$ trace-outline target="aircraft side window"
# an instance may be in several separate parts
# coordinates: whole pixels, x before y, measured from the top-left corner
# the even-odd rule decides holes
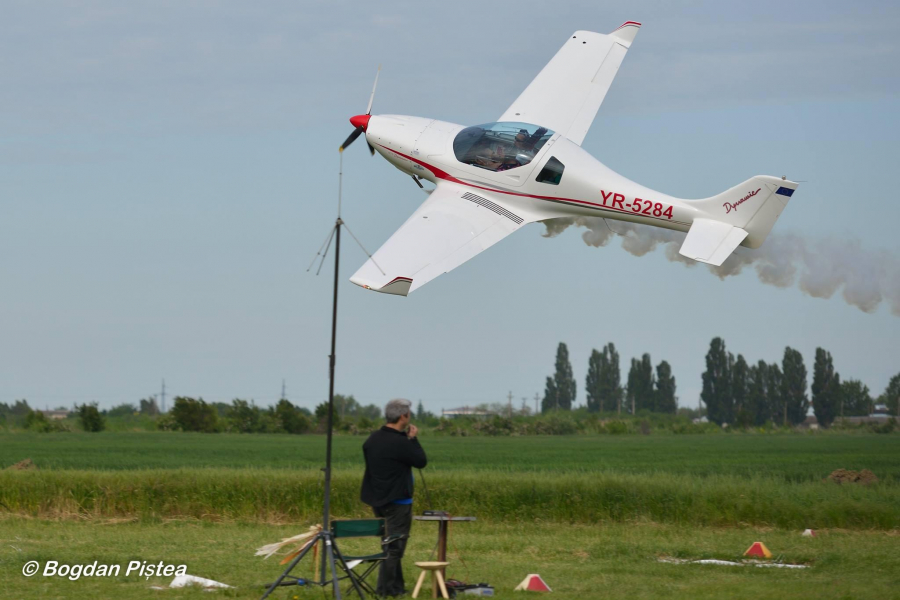
[[[554,157],[551,157],[536,177],[536,181],[557,186],[560,183],[565,167],[559,160]]]

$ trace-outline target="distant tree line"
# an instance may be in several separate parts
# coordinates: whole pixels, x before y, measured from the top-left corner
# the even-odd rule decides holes
[[[722,338],[716,337],[711,341],[702,378],[701,398],[709,421],[720,426],[798,425],[804,421],[811,406],[820,426],[828,427],[842,417],[871,415],[875,405],[884,404],[895,417],[900,411],[900,372],[892,377],[883,393],[874,399],[867,386],[857,379],[842,380],[833,363],[831,352],[816,348],[811,387],[807,392],[807,370],[801,352],[786,346],[780,363],[761,360],[751,365],[740,353],[736,357],[728,351]],[[138,425],[180,431],[297,434],[324,432],[328,402],[319,403],[312,412],[283,398],[274,407],[260,408],[252,400],[236,399],[229,403],[177,396],[169,413],[161,414],[154,397],[141,399],[137,404],[123,403],[107,410],[100,410],[96,403],[77,405],[66,420],[49,419],[22,399],[9,404],[0,403],[0,427],[16,427],[41,432],[71,431],[76,421],[83,430],[93,432],[107,430],[111,418],[117,427]],[[590,354],[585,382],[584,413],[653,414],[695,418],[701,413],[678,407],[676,381],[669,363],[665,359],[654,367],[649,353],[632,359],[626,381],[622,382],[619,352],[611,342]],[[575,416],[576,383],[566,343],[558,344],[553,376],[547,377],[541,408],[542,414]],[[338,431],[361,434],[380,425],[383,410],[375,404],[361,405],[353,396],[335,395],[334,427]],[[510,418],[531,416],[531,411],[523,398],[521,409],[513,409],[512,402],[478,405],[485,411]],[[450,428],[419,401],[414,415],[420,425]],[[535,424],[533,433],[565,433],[575,427],[569,421]],[[510,432],[513,425],[492,423],[489,428]],[[525,426],[522,432],[533,432]]]
[[[65,419],[48,419],[43,411],[32,409],[28,404],[27,400],[17,400],[11,406],[0,402],[0,425],[5,426],[14,425],[33,431],[45,433],[72,431]],[[91,404],[75,405],[74,413],[84,430],[90,432],[99,432],[105,429],[106,421],[96,402]],[[56,410],[67,411],[63,406]]]
[[[105,410],[100,410],[97,403],[76,404],[71,412],[63,406],[56,410],[69,412],[66,419],[49,419],[42,411],[32,409],[26,400],[17,400],[11,405],[0,402],[0,427],[12,427],[41,432],[61,432],[73,430],[73,423],[77,422],[84,431],[95,432],[106,430],[110,418],[119,424],[138,425],[156,429],[201,432],[274,433],[304,434],[325,431],[328,402],[320,403],[313,412],[305,408],[296,406],[283,397],[273,407],[260,408],[252,400],[234,399],[231,403],[207,402],[200,398],[180,396],[174,398],[171,410],[162,415],[154,397],[142,399],[136,404],[126,402]],[[334,425],[336,430],[354,433],[371,430],[380,423],[382,409],[375,404],[362,405],[352,396],[336,394],[334,400]],[[420,401],[419,414],[435,417],[423,410]]]
[[[127,417],[146,416],[153,417],[159,415],[160,411],[154,397],[148,397],[140,400],[137,406],[131,403],[123,403],[115,406],[105,411],[104,414],[109,417]]]
[[[273,406],[266,408],[259,407],[252,400],[234,399],[230,404],[218,402],[208,403],[202,399],[178,396],[174,399],[172,409],[157,420],[159,429],[203,432],[272,433],[302,434],[325,431],[327,418],[328,403],[324,402],[315,407],[315,412],[294,405],[283,397]],[[348,396],[336,394],[334,398],[334,426],[336,430],[354,433],[363,430],[367,431],[373,428],[381,415],[381,409],[373,404],[364,406],[358,403],[352,395]]]
[[[841,381],[839,373],[835,370],[831,354],[820,347],[816,349],[810,398],[807,392],[807,371],[801,352],[786,346],[780,365],[776,362],[769,364],[762,360],[751,366],[740,353],[736,357],[727,350],[723,338],[715,337],[711,342],[706,358],[706,369],[703,373],[701,399],[706,406],[709,420],[720,425],[759,426],[768,422],[785,425],[798,425],[805,420],[811,406],[819,426],[828,427],[839,417],[866,416],[873,412],[875,404],[886,404],[891,414],[897,415],[900,396],[900,374],[893,376],[882,396],[873,400],[867,386],[855,379]]]
[[[593,349],[589,359],[585,385],[587,410],[592,413],[601,412],[610,412],[635,414],[639,411],[674,414],[677,409],[676,381],[669,363],[664,360],[654,368],[649,354],[645,353],[640,359],[632,358],[626,384],[622,387],[619,355],[613,343],[609,343],[600,351]],[[572,410],[576,395],[576,385],[566,343],[560,343],[557,350],[554,376],[546,378],[545,390],[541,407],[542,413]]]
[[[876,404],[885,404],[891,414],[896,416],[900,410],[900,373],[894,376],[881,396],[873,399],[867,386],[857,379],[842,380],[834,367],[831,353],[817,347],[813,366],[811,396],[807,389],[808,372],[802,355],[798,350],[786,346],[780,362],[768,363],[762,360],[750,365],[741,353],[736,356],[727,350],[724,339],[717,337],[712,339],[706,358],[706,369],[702,374],[702,389],[700,398],[705,406],[708,419],[716,424],[742,427],[759,426],[769,423],[795,426],[804,422],[811,407],[820,426],[829,427],[837,418],[870,415]],[[621,378],[620,357],[613,343],[609,343],[600,350],[593,349],[589,358],[585,387],[587,412],[608,412],[636,414],[640,411],[673,414],[677,411],[676,381],[669,363],[664,360],[654,367],[649,353],[632,359],[624,387]],[[543,414],[574,410],[577,388],[567,346],[561,342],[557,349],[553,375],[546,378],[541,410]]]
[[[876,398],[872,397],[868,387],[859,380],[849,379],[842,381],[833,364],[831,353],[817,347],[815,356],[812,389],[812,401],[813,409],[819,424],[828,427],[838,418],[869,415],[873,413],[876,404],[884,404],[892,415],[897,415],[900,401],[900,373],[891,378],[883,394]]]
[[[12,425],[24,420],[29,413],[33,412],[31,408],[28,404],[27,400],[17,400],[11,405],[4,403],[0,403],[0,424],[5,425]]]
[[[231,404],[218,402],[208,403],[201,398],[176,396],[170,411],[157,420],[158,429],[212,433],[226,431],[241,433],[283,433],[300,434],[309,432],[313,427],[309,411],[295,406],[285,399],[281,399],[275,406],[264,409],[244,399],[234,399]]]

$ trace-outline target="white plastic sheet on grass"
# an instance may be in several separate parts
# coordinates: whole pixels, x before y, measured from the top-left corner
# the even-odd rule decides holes
[[[714,559],[703,559],[697,560],[681,559],[669,557],[658,558],[658,562],[673,564],[701,564],[712,565],[735,566],[751,566],[767,568],[779,568],[802,569],[808,568],[808,565],[800,565],[781,563],[760,562],[756,561],[741,562],[737,562]]]
[[[180,588],[192,585],[197,585],[207,589],[221,589],[234,588],[232,586],[219,582],[213,580],[185,574],[187,575],[180,575],[175,577],[168,587],[173,588]]]

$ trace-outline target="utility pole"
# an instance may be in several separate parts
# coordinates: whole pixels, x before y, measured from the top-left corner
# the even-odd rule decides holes
[[[161,413],[166,413],[166,400],[165,402],[166,394],[166,390],[165,381],[163,377],[162,381],[161,392],[161,404],[159,408]]]
[[[539,395],[536,391],[534,399],[535,403],[535,415],[541,414],[540,413],[539,406]]]
[[[284,378],[282,381],[281,395],[280,399],[284,400],[285,398],[286,400],[286,386]]]
[[[511,391],[509,391],[508,396],[508,412],[509,418],[512,418],[512,401],[513,395]]]

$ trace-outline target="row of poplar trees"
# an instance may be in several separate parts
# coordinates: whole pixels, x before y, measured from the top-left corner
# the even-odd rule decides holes
[[[650,355],[645,353],[640,359],[632,358],[625,388],[621,383],[619,356],[613,343],[609,343],[600,351],[593,349],[589,359],[585,387],[588,412],[624,412],[633,414],[641,410],[666,413],[675,413],[677,408],[676,382],[668,361],[662,361],[654,370]],[[576,395],[576,385],[566,343],[560,343],[557,350],[554,376],[547,378],[541,409],[543,413],[572,409]]]
[[[707,417],[711,422],[746,427],[771,422],[786,425],[798,425],[805,420],[811,405],[819,425],[829,427],[837,417],[871,415],[875,402],[870,395],[868,387],[858,380],[851,379],[842,382],[834,367],[831,354],[820,347],[816,349],[810,398],[807,392],[807,371],[801,352],[786,346],[780,366],[777,362],[769,364],[762,360],[750,366],[741,354],[736,357],[726,349],[724,340],[717,337],[712,340],[706,358],[706,370],[703,374],[701,398],[707,408]],[[887,390],[876,402],[885,402],[894,414],[900,391],[900,374],[892,378]]]
[[[813,410],[819,424],[826,427],[830,426],[837,417],[863,416],[873,414],[875,404],[885,404],[891,414],[897,416],[900,405],[900,373],[891,378],[883,394],[876,399],[871,396],[868,386],[855,379],[847,379],[842,381],[834,366],[831,353],[817,347],[815,357],[811,391]]]
[[[712,340],[706,358],[706,370],[702,375],[701,399],[707,408],[707,418],[714,423],[743,426],[760,425],[768,422],[797,424],[805,420],[809,406],[809,399],[806,392],[807,384],[807,374],[801,353],[787,346],[780,367],[777,362],[769,364],[762,360],[751,366],[740,353],[736,359],[733,354],[727,351],[724,340],[718,337]]]

